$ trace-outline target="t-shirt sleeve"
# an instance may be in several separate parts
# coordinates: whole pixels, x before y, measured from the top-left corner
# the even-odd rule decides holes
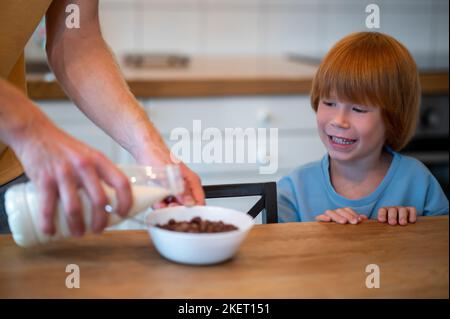
[[[430,174],[428,180],[429,180],[426,198],[426,201],[423,214],[425,216],[444,215],[449,213],[449,202],[447,198],[440,185],[434,176]]]
[[[301,221],[298,213],[298,209],[294,186],[291,179],[288,177],[283,177],[277,184],[277,194],[278,216],[278,222],[299,222]]]

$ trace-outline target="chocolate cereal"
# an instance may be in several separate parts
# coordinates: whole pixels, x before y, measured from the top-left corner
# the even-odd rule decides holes
[[[174,219],[170,219],[168,223],[164,224],[157,224],[156,227],[168,230],[180,232],[195,233],[213,233],[233,231],[239,229],[235,226],[230,224],[226,224],[221,221],[215,222],[216,221],[203,220],[199,217],[195,217],[188,221],[175,221]]]

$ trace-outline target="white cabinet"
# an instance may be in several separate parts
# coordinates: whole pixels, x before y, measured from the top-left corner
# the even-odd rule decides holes
[[[180,143],[182,137],[174,135],[174,139],[170,139],[172,133],[182,130],[188,132],[190,140],[190,156],[183,159],[192,169],[199,173],[205,184],[251,182],[256,181],[275,181],[295,167],[321,158],[326,151],[317,134],[315,115],[311,108],[308,96],[274,96],[272,97],[246,97],[187,99],[159,99],[144,101],[144,105],[151,119],[162,135],[168,145],[172,146]],[[210,128],[214,129],[222,140],[222,154],[215,163],[206,164],[203,156],[194,157],[194,131],[197,131],[197,137],[201,136]],[[235,158],[237,152],[243,153],[239,146],[239,142],[243,142],[245,163],[226,163],[226,142],[233,147]],[[266,154],[271,156],[267,159],[269,163],[275,161],[278,168],[273,174],[260,174],[260,168],[269,165],[262,163]],[[243,136],[243,141],[239,141],[234,137],[227,137],[227,133],[237,129],[248,130],[254,133]],[[259,133],[258,128],[265,129],[265,135],[267,140],[266,152],[262,152],[258,144]],[[277,129],[276,144],[272,153],[270,149],[270,137],[275,135],[270,133],[270,128]],[[256,154],[249,154],[248,149],[250,144],[256,145]],[[202,139],[201,143],[200,151],[204,151],[209,140]],[[256,158],[256,162],[248,162],[252,155]]]
[[[122,152],[118,144],[91,121],[72,103],[68,101],[37,101],[38,104],[43,112],[60,128],[79,140],[96,149],[103,153],[114,162],[116,162]]]

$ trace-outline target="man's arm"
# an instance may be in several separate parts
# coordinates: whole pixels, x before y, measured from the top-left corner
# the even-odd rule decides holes
[[[148,143],[152,139],[152,147],[156,146],[162,149],[166,163],[170,162],[169,153],[153,126],[148,124],[147,115],[129,90],[111,53],[101,34],[98,17],[98,1],[68,0],[54,1],[47,13],[46,21],[47,27],[47,52],[49,63],[58,80],[70,98],[83,112],[136,158],[140,157],[140,145]],[[68,4],[77,4],[80,9],[80,28],[68,29],[65,24],[66,14],[65,9]]]
[[[154,165],[172,163],[170,152],[157,131],[148,118],[146,113],[129,90],[118,67],[116,62],[101,34],[98,16],[98,0],[87,1],[79,0],[60,0],[53,2],[47,13],[47,53],[51,67],[67,94],[84,113],[122,146],[131,153],[138,163]],[[199,178],[182,163],[181,167],[186,183],[186,187],[197,203],[204,203],[204,197]],[[77,4],[80,9],[80,28],[68,29],[65,24],[66,15],[65,9],[68,4]]]

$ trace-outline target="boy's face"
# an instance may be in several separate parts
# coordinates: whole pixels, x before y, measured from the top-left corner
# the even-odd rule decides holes
[[[344,161],[351,161],[364,159],[368,157],[373,156],[375,152],[381,151],[385,141],[385,129],[381,114],[380,108],[355,104],[339,101],[335,97],[320,99],[317,114],[317,119],[319,134],[322,141],[326,147],[331,158],[335,160]]]

